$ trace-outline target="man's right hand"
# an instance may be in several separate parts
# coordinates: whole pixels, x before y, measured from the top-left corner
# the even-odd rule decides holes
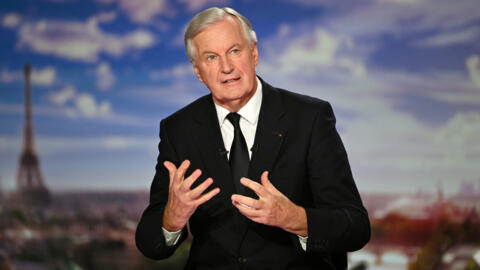
[[[201,174],[201,170],[197,169],[191,175],[186,178],[184,176],[190,164],[189,160],[184,160],[178,168],[171,162],[165,160],[164,165],[169,172],[169,176],[170,180],[169,185],[169,192],[168,199],[162,221],[163,227],[168,231],[173,232],[181,230],[186,224],[199,205],[204,203],[220,192],[220,188],[216,188],[204,194],[203,193],[213,182],[213,178],[209,178],[193,189],[189,189]]]

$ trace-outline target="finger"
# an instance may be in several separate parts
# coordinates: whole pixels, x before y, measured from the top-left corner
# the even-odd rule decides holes
[[[233,200],[233,205],[238,209],[240,213],[250,219],[252,219],[257,218],[261,216],[261,211],[253,208],[251,208],[241,203],[234,201]]]
[[[261,176],[261,182],[264,187],[270,190],[277,190],[270,181],[268,177],[269,173],[268,171],[264,171]]]
[[[213,179],[211,178],[209,178],[207,179],[195,188],[190,191],[190,196],[192,199],[196,199],[201,196],[204,191],[213,183]]]
[[[206,202],[216,195],[220,192],[220,188],[215,188],[204,195],[197,200],[196,203],[198,205],[200,205]]]
[[[177,169],[175,165],[171,162],[169,161],[165,161],[163,164],[166,169],[167,169],[169,173],[169,177],[170,181],[169,182],[169,186],[171,186],[173,181],[172,181]]]
[[[178,185],[179,184],[183,181],[186,171],[190,165],[190,161],[188,160],[184,160],[178,168],[175,174],[175,181]]]
[[[182,189],[186,191],[189,190],[190,190],[191,185],[195,182],[202,173],[200,169],[197,169],[188,177],[182,182]]]
[[[258,209],[262,208],[262,203],[258,200],[248,197],[240,195],[232,195],[231,200],[232,198],[232,202],[235,202],[251,208]]]
[[[244,177],[240,179],[240,182],[245,186],[249,188],[255,192],[259,197],[263,197],[265,195],[265,191],[263,186],[258,183],[247,178]]]

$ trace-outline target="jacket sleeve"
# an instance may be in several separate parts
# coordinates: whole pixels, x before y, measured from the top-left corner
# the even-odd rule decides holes
[[[346,152],[335,126],[336,120],[330,103],[324,102],[318,111],[316,118],[313,124],[307,161],[308,165],[308,178],[312,194],[314,207],[306,208],[308,229],[307,252],[339,252],[354,251],[363,247],[370,240],[370,225],[367,212],[363,205],[352,175]]]
[[[181,237],[174,246],[166,246],[162,228],[162,220],[164,209],[168,199],[169,185],[169,177],[168,170],[164,167],[163,162],[167,160],[173,162],[177,167],[179,164],[178,159],[174,149],[171,145],[167,133],[165,119],[160,122],[160,133],[159,154],[157,160],[155,175],[151,185],[150,196],[150,201],[148,206],[144,211],[142,215],[136,231],[135,237],[137,248],[147,257],[154,259],[161,259],[170,257],[176,249],[188,235],[187,228],[183,228]]]

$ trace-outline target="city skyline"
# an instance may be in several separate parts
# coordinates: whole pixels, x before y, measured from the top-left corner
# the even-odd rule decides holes
[[[457,193],[462,182],[471,182],[474,188],[479,189],[480,167],[480,73],[480,6],[476,0],[461,0],[452,5],[450,1],[372,0],[331,2],[327,1],[287,0],[259,3],[253,1],[185,0],[93,0],[89,1],[59,0],[23,1],[3,1],[0,5],[0,32],[3,38],[0,47],[0,177],[4,189],[14,189],[22,143],[23,111],[23,66],[28,61],[32,66],[32,98],[36,148],[46,184],[52,191],[69,190],[148,189],[154,173],[157,151],[159,121],[209,91],[195,77],[183,49],[183,31],[190,18],[198,11],[209,6],[231,6],[250,19],[259,39],[260,62],[257,73],[272,85],[327,100],[332,103],[337,119],[337,126],[347,149],[354,176],[361,192],[436,192],[439,185],[449,194]]]

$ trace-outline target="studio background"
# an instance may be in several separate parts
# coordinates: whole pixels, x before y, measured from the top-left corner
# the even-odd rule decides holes
[[[3,0],[0,4],[0,269],[182,269],[189,245],[188,240],[169,261],[155,262],[143,258],[134,246],[133,235],[138,218],[148,201],[148,190],[154,174],[160,120],[209,91],[196,78],[184,52],[183,37],[184,29],[195,13],[210,6],[230,6],[249,18],[257,34],[259,49],[258,74],[272,85],[327,100],[332,104],[337,118],[337,127],[346,147],[355,180],[369,213],[372,224],[372,241],[366,248],[349,255],[350,268],[362,269],[479,269],[472,254],[480,248],[480,38],[480,2],[476,0],[354,0],[328,1],[321,0],[235,1],[206,0]],[[24,70],[27,63],[32,67],[30,75],[35,149],[44,184],[49,191],[51,202],[43,207],[30,206],[24,196],[18,196],[17,178],[24,141]]]

